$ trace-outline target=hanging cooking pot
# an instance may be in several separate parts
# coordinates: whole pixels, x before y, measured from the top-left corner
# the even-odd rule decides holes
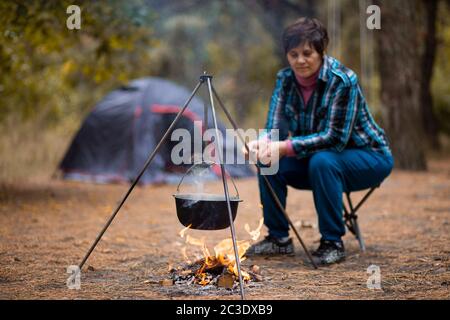
[[[189,168],[178,184],[177,189],[177,193],[173,195],[175,199],[178,219],[183,225],[192,229],[207,230],[219,230],[224,229],[230,226],[230,222],[225,194],[197,193],[180,193],[179,190],[181,183],[188,173],[192,171],[192,169],[198,166],[206,168],[212,165],[217,165],[214,163],[204,163],[200,164],[196,164]],[[239,194],[231,175],[230,176],[231,180],[236,192],[236,196],[230,196],[229,198],[232,215],[234,221],[237,213],[238,203],[243,201],[239,199]]]

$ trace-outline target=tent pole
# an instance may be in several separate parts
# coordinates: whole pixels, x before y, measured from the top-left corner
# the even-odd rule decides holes
[[[174,127],[195,95],[196,93],[203,83],[201,78],[188,99],[181,110],[178,113],[172,123],[169,127],[152,153],[148,158],[143,168],[130,187],[113,213],[110,217],[105,225],[98,235],[96,239],[78,266],[77,272],[79,272],[102,237],[127,199],[130,194],[147,168],[153,160],[162,145],[166,140]]]

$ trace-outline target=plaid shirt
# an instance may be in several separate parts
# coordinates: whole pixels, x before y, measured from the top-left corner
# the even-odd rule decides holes
[[[285,68],[278,72],[275,88],[271,99],[266,126],[266,130],[279,129],[279,140],[290,139],[297,157],[307,157],[319,151],[326,150],[334,150],[339,152],[347,148],[367,148],[391,156],[387,138],[384,132],[375,122],[370,112],[360,87],[355,73],[343,65],[336,58],[325,56],[318,78],[316,88],[306,106],[297,86],[294,73],[291,68]]]

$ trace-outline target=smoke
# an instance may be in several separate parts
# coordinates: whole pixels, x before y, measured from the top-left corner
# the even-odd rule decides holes
[[[192,167],[189,173],[187,173],[186,179],[186,183],[189,183],[191,185],[188,189],[192,194],[189,195],[189,199],[185,199],[184,204],[183,202],[183,207],[190,207],[194,205],[199,201],[205,199],[207,195],[205,192],[205,183],[213,178],[211,170],[211,166],[203,163],[197,164]]]

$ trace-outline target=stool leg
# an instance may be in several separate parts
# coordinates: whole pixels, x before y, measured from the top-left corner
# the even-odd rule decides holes
[[[353,222],[352,223],[355,233],[357,239],[359,243],[360,248],[362,252],[365,252],[366,250],[365,244],[361,233],[359,227],[357,220],[357,219],[352,218]]]
[[[344,209],[349,219],[348,219],[351,226],[353,230],[350,230],[356,237],[359,243],[360,248],[362,252],[365,252],[366,250],[365,244],[357,221],[357,217],[356,212],[367,199],[375,189],[376,188],[371,188],[366,194],[363,198],[357,205],[358,206],[354,207],[353,206],[349,193],[346,193],[347,200],[350,210],[347,211],[346,207],[344,205]]]
[[[346,195],[350,213],[348,213],[349,222],[352,227],[350,231],[354,234],[357,239],[359,243],[360,249],[363,252],[365,252],[365,244],[361,234],[357,220],[357,218],[356,211],[365,200],[365,199],[358,204],[356,208],[354,208],[349,193],[346,193]],[[346,208],[345,211],[347,212]]]
[[[347,227],[350,232],[355,235],[356,235],[355,232],[353,225],[353,222],[350,215],[349,211],[346,206],[344,202],[343,204],[344,216],[344,223]]]

